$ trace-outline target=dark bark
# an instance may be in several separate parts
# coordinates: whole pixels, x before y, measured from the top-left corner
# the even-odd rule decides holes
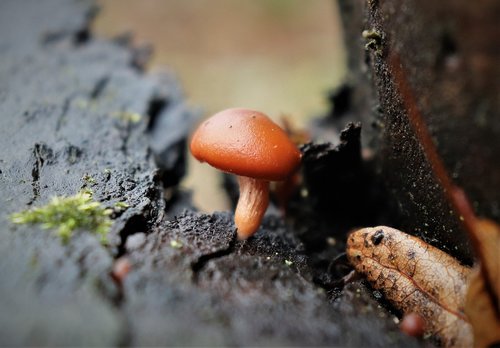
[[[464,189],[478,215],[500,221],[500,161],[500,123],[497,118],[500,102],[500,71],[498,63],[500,59],[500,7],[497,1],[375,1],[340,1],[344,16],[351,74],[355,79],[354,96],[369,96],[376,92],[376,97],[354,105],[364,123],[366,138],[370,139],[375,150],[378,166],[401,218],[398,227],[419,236],[467,262],[471,262],[471,250],[450,196],[450,185],[456,185]],[[437,158],[444,163],[444,171],[440,171]],[[378,107],[370,111],[370,103],[378,103]],[[366,126],[371,124],[376,125],[375,130]]]

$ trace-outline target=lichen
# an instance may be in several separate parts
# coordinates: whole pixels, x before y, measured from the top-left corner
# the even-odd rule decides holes
[[[56,234],[65,243],[69,240],[75,230],[87,230],[99,236],[102,244],[107,243],[107,235],[112,224],[112,219],[108,216],[112,213],[112,209],[104,208],[101,203],[93,200],[91,191],[87,190],[83,190],[72,196],[68,197],[53,197],[47,205],[30,209],[17,213],[11,215],[11,221],[16,224],[40,224],[43,229],[55,229]]]
[[[375,29],[371,29],[369,30],[364,30],[362,33],[362,37],[366,40],[365,47],[366,50],[373,50],[377,55],[381,56],[383,52],[382,44],[383,38],[383,34]]]
[[[96,183],[95,179],[91,176],[87,174],[85,174],[82,178],[86,183],[90,185],[94,185]]]

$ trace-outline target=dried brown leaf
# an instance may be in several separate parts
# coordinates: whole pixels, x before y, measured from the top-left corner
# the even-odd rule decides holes
[[[465,311],[473,328],[474,342],[474,347],[488,347],[494,344],[500,344],[500,232],[500,227],[492,221],[484,220],[477,220],[473,229],[479,247],[480,257],[483,263],[476,266],[470,279],[469,286],[466,298]]]
[[[373,287],[383,292],[385,296],[397,308],[406,314],[414,312],[423,317],[426,322],[426,332],[437,336],[444,346],[472,346],[472,331],[464,312],[464,305],[467,286],[467,279],[470,273],[470,268],[462,266],[451,256],[415,237],[386,226],[372,227],[352,232],[348,238],[347,251],[348,259],[357,271],[365,275]]]
[[[496,310],[497,314],[500,314],[500,226],[490,220],[484,219],[478,219],[474,231],[479,242],[480,247],[481,259],[483,263],[482,268],[483,273],[491,287],[492,294],[496,299]]]

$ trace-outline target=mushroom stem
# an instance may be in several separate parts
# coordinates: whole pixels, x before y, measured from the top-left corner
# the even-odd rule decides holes
[[[238,239],[243,240],[254,234],[259,227],[269,202],[269,181],[242,176],[238,176],[240,194],[235,213],[235,224],[237,228]]]

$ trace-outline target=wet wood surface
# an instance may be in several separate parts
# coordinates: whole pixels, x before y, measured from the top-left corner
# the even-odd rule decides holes
[[[316,279],[318,270],[296,229],[284,224],[280,216],[269,214],[255,237],[243,242],[236,241],[231,213],[200,214],[190,205],[189,194],[178,190],[177,185],[185,171],[186,139],[196,115],[184,102],[177,83],[171,76],[149,76],[142,71],[143,52],[136,52],[123,41],[104,41],[93,37],[88,24],[94,12],[92,3],[87,1],[12,1],[0,3],[1,49],[0,80],[5,81],[0,88],[0,277],[0,345],[82,345],[86,346],[185,345],[322,345],[361,346],[418,345],[416,341],[400,333],[390,312],[379,305],[368,288],[359,282],[334,292]],[[84,230],[77,231],[66,244],[39,225],[13,225],[8,217],[14,212],[45,204],[54,196],[71,196],[83,188],[92,190],[94,199],[107,208],[126,203],[125,209],[114,213],[108,245],[102,245],[98,237]],[[324,151],[340,151],[334,147]]]

